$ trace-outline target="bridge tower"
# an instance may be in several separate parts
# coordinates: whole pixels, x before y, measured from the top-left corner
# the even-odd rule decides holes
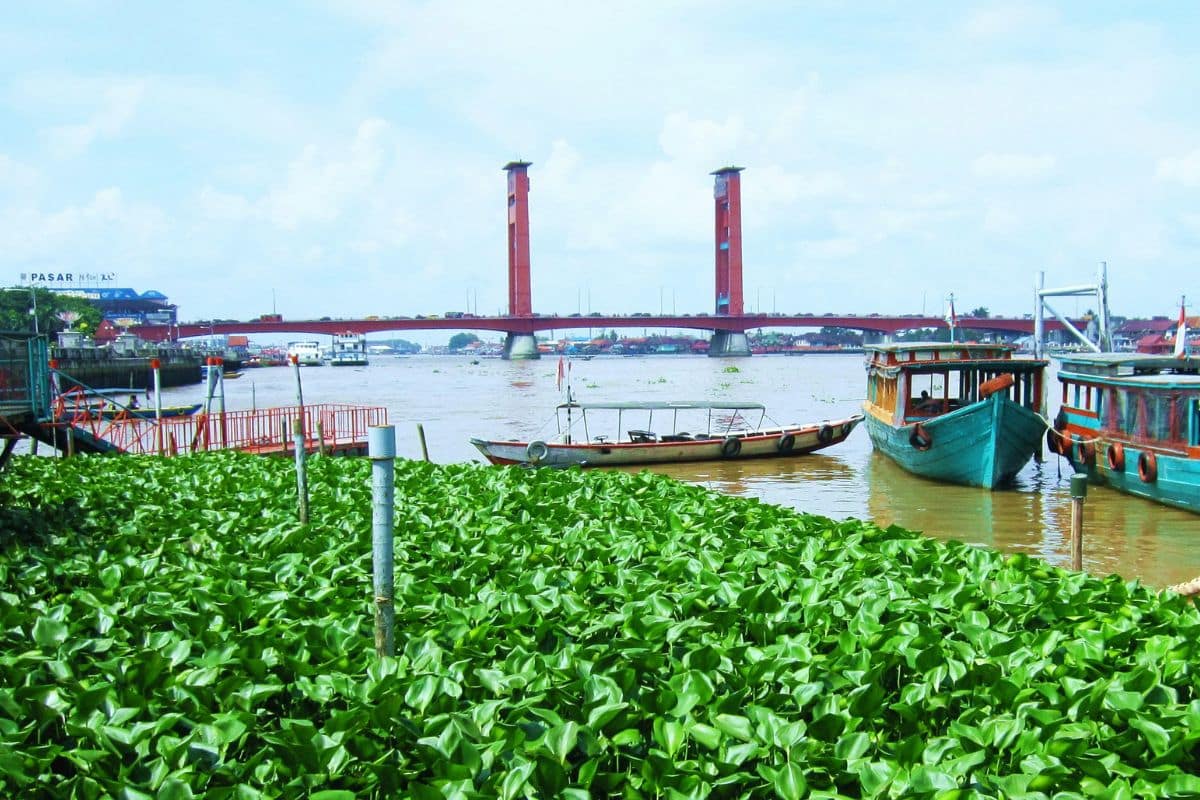
[[[715,227],[715,313],[719,316],[740,316],[744,315],[740,175],[742,167],[728,166],[711,173],[714,177]],[[745,331],[715,331],[710,344],[709,355],[714,357],[729,356],[750,356],[750,351]]]
[[[532,317],[530,266],[529,214],[528,207],[529,179],[527,171],[532,162],[513,161],[505,165],[508,186],[507,193],[508,291],[509,315],[515,317]],[[506,339],[504,357],[510,359],[535,359],[539,357],[534,335],[509,332]]]

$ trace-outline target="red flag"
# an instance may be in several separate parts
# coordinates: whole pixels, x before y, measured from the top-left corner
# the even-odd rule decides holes
[[[564,360],[561,355],[557,367],[557,389],[561,392],[565,371],[564,364]]]
[[[1174,348],[1174,356],[1181,358],[1186,356],[1187,352],[1187,323],[1185,313],[1185,301],[1181,301],[1181,307],[1175,341]]]

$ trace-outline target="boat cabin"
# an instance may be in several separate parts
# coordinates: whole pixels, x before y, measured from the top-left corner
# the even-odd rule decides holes
[[[584,403],[572,402],[561,404],[556,408],[559,436],[564,443],[571,443],[573,435],[582,434],[582,441],[600,443],[636,443],[679,442],[718,438],[761,427],[766,415],[764,404],[748,402],[663,401]]]
[[[867,405],[878,416],[898,426],[949,413],[1003,391],[1013,402],[1035,411],[1040,411],[1043,397],[1043,374],[1048,362],[1044,360],[1013,359],[1013,347],[997,344],[957,343],[912,343],[908,344],[868,345],[865,349],[866,368],[868,374]]]
[[[1064,421],[1082,428],[1104,432],[1109,439],[1150,445],[1168,451],[1185,452],[1200,447],[1200,357],[1181,358],[1129,353],[1104,353],[1100,354],[1083,354],[1062,358],[1059,373]]]

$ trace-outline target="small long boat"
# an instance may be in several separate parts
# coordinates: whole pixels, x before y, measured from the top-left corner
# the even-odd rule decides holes
[[[1058,376],[1062,392],[1062,407],[1046,440],[1050,450],[1067,458],[1076,469],[1087,473],[1091,480],[1130,494],[1194,512],[1200,512],[1200,357],[1155,355],[1132,353],[1062,355]]]
[[[749,402],[651,401],[644,402],[564,403],[556,407],[558,435],[548,440],[470,440],[491,463],[500,465],[569,466],[593,467],[798,456],[841,443],[864,418],[860,415],[808,424],[766,425],[766,410],[762,404]],[[758,418],[752,423],[747,416]]]
[[[1045,360],[1013,359],[1013,347],[997,344],[957,343],[870,345],[865,348],[869,395],[864,403],[868,431],[874,447],[908,471],[930,479],[991,489],[1010,481],[1040,449],[1046,423],[1041,414]]]
[[[99,410],[99,417],[106,419],[146,419],[153,420],[157,418],[155,409],[151,407],[128,408],[124,407],[107,407]],[[161,412],[163,418],[189,416],[200,410],[202,404],[167,406],[162,407]]]

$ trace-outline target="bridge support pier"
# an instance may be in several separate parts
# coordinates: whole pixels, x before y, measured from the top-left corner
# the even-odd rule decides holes
[[[503,356],[504,360],[527,360],[540,358],[535,336],[531,334],[515,333],[508,333],[505,342]]]
[[[747,357],[752,356],[746,333],[737,331],[714,331],[710,341],[710,347],[707,354],[711,357]]]

